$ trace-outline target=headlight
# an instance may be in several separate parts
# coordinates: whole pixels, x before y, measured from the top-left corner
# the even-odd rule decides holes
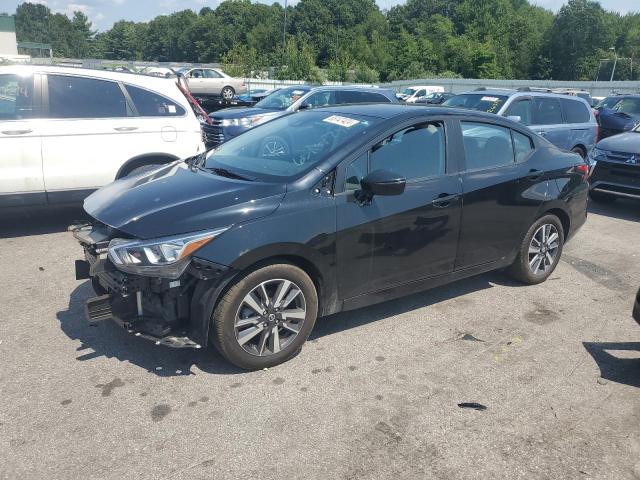
[[[140,240],[114,239],[110,241],[108,249],[108,256],[117,268],[125,272],[148,276],[156,276],[166,278],[178,278],[184,271],[188,265],[192,254],[229,228],[228,227],[194,234],[173,236],[150,240]]]
[[[260,122],[263,116],[256,116],[247,118],[227,119],[222,119],[221,124],[223,127],[234,126],[241,126],[246,127],[255,125]]]
[[[588,162],[591,167],[593,167],[598,163],[596,162],[602,160],[602,161],[606,160],[606,151],[602,150],[598,148],[594,147],[591,151],[588,156]]]

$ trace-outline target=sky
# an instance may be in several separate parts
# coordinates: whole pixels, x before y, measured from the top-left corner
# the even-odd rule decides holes
[[[70,16],[77,10],[84,12],[89,18],[97,30],[102,31],[109,29],[114,22],[122,19],[136,21],[148,21],[156,16],[190,8],[197,12],[204,6],[215,8],[221,0],[76,0],[72,2],[65,0],[31,0],[32,3],[43,3],[55,12],[64,13]],[[637,0],[599,0],[604,9],[617,11],[623,14],[630,12]],[[535,4],[556,11],[564,4],[566,0],[529,0]],[[15,9],[24,0],[0,0],[0,12],[14,13]],[[375,0],[381,9],[387,9],[400,3],[404,3],[404,0]],[[285,0],[258,0],[264,3],[270,4],[278,1],[283,4]],[[290,5],[296,4],[298,0],[289,0]],[[640,6],[633,9],[640,12]]]

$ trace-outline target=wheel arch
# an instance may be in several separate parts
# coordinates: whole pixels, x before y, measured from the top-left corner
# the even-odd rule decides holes
[[[571,150],[579,149],[585,154],[581,157],[584,159],[586,159],[587,155],[587,147],[584,145],[580,143],[574,145]]]
[[[172,154],[160,152],[155,152],[136,156],[126,161],[119,169],[115,178],[117,180],[125,176],[134,169],[146,165],[161,165],[170,163],[180,158]]]
[[[563,229],[564,240],[566,240],[569,235],[571,226],[571,222],[570,215],[563,209],[557,206],[552,207],[547,209],[541,214],[539,218],[545,215],[550,214],[556,216],[560,221],[562,225]]]

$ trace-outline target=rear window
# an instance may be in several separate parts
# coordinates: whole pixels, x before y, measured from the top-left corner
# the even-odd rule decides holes
[[[127,85],[126,88],[140,116],[154,117],[157,116],[183,116],[186,112],[183,107],[172,101],[160,95],[138,87]]]
[[[58,75],[48,75],[49,101],[49,117],[54,118],[110,118],[127,116],[127,108],[125,98],[119,86],[116,82],[81,77]]]
[[[562,107],[562,109],[566,123],[587,123],[590,121],[591,117],[588,106],[581,102],[564,98],[560,100]]]
[[[491,113],[497,113],[505,103],[508,97],[503,95],[494,95],[488,92],[481,94],[465,94],[457,95],[442,104],[446,106],[465,108]]]
[[[365,103],[390,103],[390,100],[382,94],[364,91],[342,91],[338,93],[340,98],[340,103],[350,104]]]
[[[554,125],[563,123],[563,119],[559,100],[557,98],[543,97],[536,97],[534,100],[533,125]]]

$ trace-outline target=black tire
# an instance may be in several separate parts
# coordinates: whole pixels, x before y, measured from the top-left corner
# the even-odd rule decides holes
[[[304,271],[293,265],[285,263],[277,263],[256,268],[245,275],[230,287],[219,302],[214,311],[211,321],[211,341],[218,350],[228,361],[241,368],[251,370],[273,367],[294,357],[301,349],[313,328],[317,316],[318,306],[318,298],[314,283]],[[236,318],[240,313],[245,297],[264,282],[286,280],[298,286],[304,298],[306,310],[306,315],[301,323],[299,331],[286,346],[276,353],[270,352],[266,355],[262,356],[250,353],[241,345],[236,337]],[[259,324],[268,319],[266,315],[259,320]],[[260,342],[261,333],[255,336],[257,342]],[[266,332],[273,327],[262,329]],[[281,332],[286,333],[283,327]]]
[[[519,247],[518,254],[515,260],[508,270],[509,275],[515,279],[523,283],[532,285],[542,283],[552,274],[560,260],[564,243],[565,233],[561,222],[555,215],[547,214],[537,220],[531,226],[524,237]],[[546,225],[552,225],[558,235],[558,245],[553,256],[553,262],[542,271],[535,273],[530,265],[530,255],[536,255],[529,253],[529,247],[532,246],[532,239],[539,231],[539,229]]]
[[[616,197],[613,195],[607,193],[595,191],[590,191],[589,193],[590,199],[594,201],[595,202],[605,204],[612,203],[616,201]]]
[[[585,150],[581,147],[579,146],[575,146],[571,151],[581,156],[581,158],[585,159],[587,155]]]
[[[232,87],[228,86],[225,86],[221,91],[221,97],[225,100],[230,100],[234,97],[235,93],[235,91]]]

